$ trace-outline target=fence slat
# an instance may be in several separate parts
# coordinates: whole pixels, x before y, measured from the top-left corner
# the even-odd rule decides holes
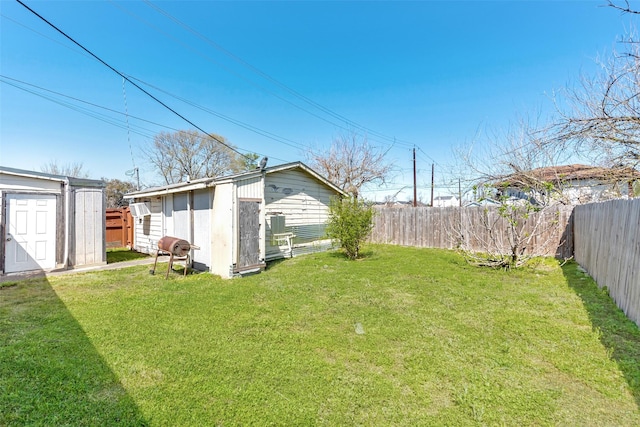
[[[574,228],[575,248],[575,259],[596,281],[600,287],[607,286],[609,294],[630,319],[640,326],[640,199],[633,200],[616,200],[577,206],[575,210]]]
[[[472,207],[464,208],[457,207],[439,208],[415,207],[417,208],[378,208],[374,221],[374,226],[370,239],[373,243],[389,243],[399,245],[444,248],[450,249],[463,245],[470,250],[485,251],[490,250],[489,243],[493,238],[507,254],[509,247],[507,230],[508,224],[498,213],[495,208]],[[534,236],[527,248],[528,253],[543,255],[551,254],[561,258],[569,258],[573,253],[572,206],[562,206],[552,212],[532,214],[523,231]],[[545,215],[544,220],[538,221],[538,215]],[[492,224],[491,231],[485,223]],[[534,232],[537,223],[540,228]]]

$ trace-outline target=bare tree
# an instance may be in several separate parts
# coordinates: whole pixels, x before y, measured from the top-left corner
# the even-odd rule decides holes
[[[178,131],[173,133],[167,132],[162,132],[156,135],[152,143],[143,151],[150,163],[163,178],[166,184],[172,184],[205,177],[213,177],[240,171],[252,163],[250,160],[243,161],[242,156],[232,150],[230,145],[223,137],[216,135],[208,135],[195,131]]]
[[[57,162],[57,160],[53,160],[48,163],[41,166],[41,171],[45,173],[56,175],[67,176],[77,178],[88,178],[89,174],[83,170],[83,162],[74,162],[62,165]]]
[[[366,137],[361,137],[355,133],[347,135],[342,135],[334,139],[329,149],[325,151],[317,151],[311,150],[306,153],[309,165],[343,190],[353,195],[357,196],[363,186],[372,183],[384,184],[392,170],[392,166],[385,157],[386,152],[370,145]]]
[[[458,168],[467,193],[471,189],[477,198],[496,198],[500,196],[501,185],[510,184],[532,194],[543,194],[556,197],[539,198],[538,203],[547,204],[562,201],[561,176],[550,177],[549,173],[542,175],[535,172],[541,168],[549,168],[553,173],[554,167],[567,160],[569,154],[561,146],[548,143],[549,139],[547,128],[538,125],[537,121],[528,118],[524,118],[507,130],[489,135],[480,149],[472,147],[463,147],[456,150],[454,154],[458,163]],[[550,182],[556,182],[555,186],[550,186]]]
[[[632,32],[620,40],[625,47],[622,52],[613,51],[611,55],[597,61],[601,71],[594,76],[582,76],[578,84],[555,97],[556,107],[559,117],[552,129],[553,133],[548,143],[570,148],[579,153],[597,154],[596,161],[607,166],[638,167],[640,161],[640,45],[634,33]],[[631,8],[628,1],[609,1],[608,6],[624,13],[638,14],[639,12]]]
[[[623,1],[625,2],[608,0],[608,6],[623,12],[626,13],[636,14],[640,14],[640,11],[631,8],[629,1]]]
[[[580,153],[597,154],[596,162],[611,165],[621,165],[634,167],[640,164],[640,100],[637,96],[640,92],[640,57],[638,57],[638,47],[634,45],[634,54],[624,55],[615,54],[606,62],[601,63],[601,73],[594,77],[583,77],[577,87],[568,89],[565,94],[565,102],[556,101],[559,119],[553,128],[554,134],[548,142],[571,148]]]
[[[539,247],[547,247],[546,243],[563,234],[558,228],[558,214],[557,207],[563,196],[562,190],[550,182],[548,175],[538,175],[534,171],[543,166],[555,166],[563,157],[562,151],[555,146],[546,145],[546,133],[526,120],[521,120],[519,124],[502,133],[493,136],[486,145],[484,153],[476,153],[470,149],[458,149],[456,156],[467,172],[467,182],[473,186],[477,201],[486,205],[473,208],[459,210],[460,214],[448,228],[449,236],[470,263],[477,265],[508,269],[522,266],[532,257],[546,254],[531,251],[533,242],[546,242]],[[518,199],[509,197],[505,190],[514,187],[523,192]]]

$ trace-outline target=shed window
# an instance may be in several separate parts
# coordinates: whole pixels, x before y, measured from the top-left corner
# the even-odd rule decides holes
[[[145,216],[149,216],[152,214],[151,213],[148,207],[145,203],[133,203],[129,205],[130,211],[132,216],[136,218],[140,218]]]

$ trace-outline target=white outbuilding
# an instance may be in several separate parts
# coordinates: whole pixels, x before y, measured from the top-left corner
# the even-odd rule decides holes
[[[103,181],[77,178],[55,175],[0,166],[0,233],[2,240],[0,247],[0,274],[5,275],[16,273],[53,270],[106,264],[105,227],[105,197]]]
[[[331,248],[331,242],[324,235],[331,197],[346,195],[341,189],[301,162],[295,162],[277,166],[262,168],[230,176],[206,178],[129,193],[125,198],[129,200],[135,224],[134,237],[134,250],[153,255],[157,250],[158,241],[166,235],[185,240],[199,249],[192,249],[190,256],[194,268],[225,277],[231,277],[263,270],[267,261]]]

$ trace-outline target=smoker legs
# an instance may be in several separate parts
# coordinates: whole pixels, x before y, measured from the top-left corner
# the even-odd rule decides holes
[[[162,253],[170,256],[170,257],[166,274],[164,278],[168,280],[169,274],[173,267],[174,258],[177,260],[184,260],[185,262],[183,275],[186,276],[190,265],[190,255],[183,257],[175,257],[173,253],[166,252],[164,251],[158,250],[156,253],[153,269],[150,272],[151,275],[155,274],[157,263],[158,257],[162,251]]]

